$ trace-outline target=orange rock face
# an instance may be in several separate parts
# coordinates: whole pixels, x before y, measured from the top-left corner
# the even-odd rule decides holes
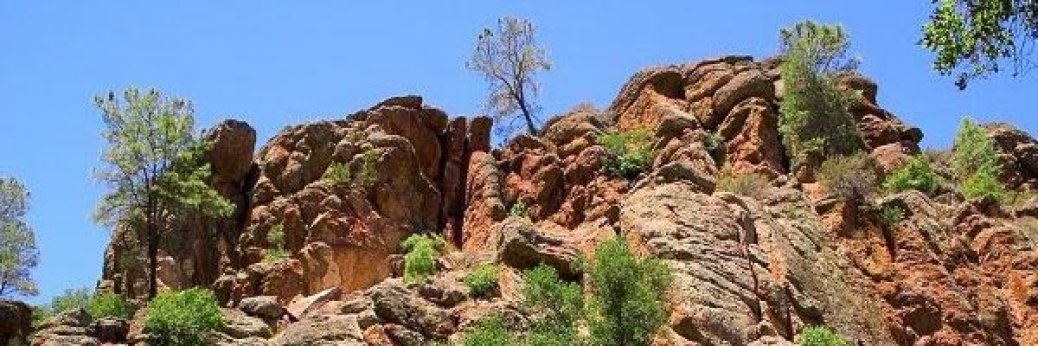
[[[943,186],[938,197],[910,191],[869,201],[841,201],[830,197],[823,184],[791,170],[779,128],[783,87],[776,59],[756,61],[749,57],[724,57],[690,64],[647,69],[632,76],[605,111],[582,105],[549,120],[538,134],[518,135],[496,150],[490,146],[490,118],[451,118],[414,96],[392,98],[341,120],[317,122],[286,128],[252,156],[254,133],[241,123],[226,122],[210,132],[214,185],[239,206],[237,216],[227,220],[192,220],[198,229],[183,232],[183,248],[163,248],[161,278],[166,288],[209,285],[228,306],[246,297],[263,295],[284,305],[323,292],[342,292],[341,296],[317,303],[296,321],[280,328],[273,344],[307,344],[330,338],[375,344],[410,344],[459,339],[459,332],[482,316],[498,310],[518,325],[528,318],[515,304],[522,289],[521,271],[544,262],[574,281],[583,274],[572,266],[604,240],[622,234],[641,255],[657,256],[675,271],[675,283],[668,295],[669,320],[653,341],[658,345],[715,344],[789,345],[806,325],[826,324],[854,343],[873,345],[1038,345],[1038,246],[1033,237],[1038,228],[1038,199],[1013,207],[970,201]],[[878,85],[860,75],[847,75],[838,80],[839,87],[859,92],[862,98],[850,110],[869,153],[887,173],[918,153],[922,133],[877,104]],[[1038,183],[1038,144],[1031,136],[1003,124],[986,128],[1002,154],[1011,188],[1033,189]],[[439,274],[425,283],[405,284],[400,279],[400,240],[414,233],[436,233],[448,240],[452,252],[438,259]],[[106,258],[103,287],[135,296],[145,291],[143,268],[132,265],[132,228],[117,228]],[[621,177],[605,168],[618,160],[598,141],[604,133],[640,129],[650,134],[651,159],[632,177]],[[498,262],[502,276],[496,297],[472,298],[461,278],[478,262]],[[769,180],[744,196],[722,190],[722,171],[738,176],[756,172]],[[267,234],[281,228],[288,259],[266,260],[272,247]],[[893,205],[905,212],[902,220],[880,212]]]

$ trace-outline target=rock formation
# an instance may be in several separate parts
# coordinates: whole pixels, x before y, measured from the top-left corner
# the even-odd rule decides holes
[[[208,132],[214,186],[237,205],[236,215],[225,220],[187,220],[172,247],[164,247],[159,277],[166,289],[207,285],[217,292],[234,327],[213,337],[216,344],[340,344],[419,345],[435,340],[456,340],[471,322],[493,310],[521,323],[526,318],[517,306],[521,270],[542,262],[553,266],[571,280],[582,274],[571,265],[603,240],[622,234],[640,254],[657,256],[675,271],[668,324],[657,336],[658,344],[788,344],[805,325],[826,324],[856,343],[874,345],[1038,344],[1038,251],[1032,237],[1038,227],[1038,201],[1012,208],[966,201],[949,192],[933,198],[912,191],[885,197],[877,203],[898,205],[906,211],[906,219],[884,226],[875,210],[837,201],[816,189],[812,178],[791,171],[777,126],[783,87],[777,61],[734,56],[644,70],[632,76],[606,110],[583,105],[547,121],[540,134],[515,136],[499,149],[490,148],[490,118],[452,118],[415,96],[394,97],[345,118],[287,127],[252,156],[256,133],[244,123],[228,120]],[[923,133],[877,105],[878,86],[861,75],[842,77],[840,87],[860,92],[861,100],[850,110],[870,153],[886,172],[918,152]],[[646,172],[631,181],[603,172],[610,154],[596,140],[604,133],[639,128],[651,133],[654,158]],[[454,250],[440,259],[440,273],[427,283],[406,285],[399,279],[399,241],[414,233],[441,234]],[[1005,180],[1014,188],[1033,189],[1038,181],[1038,144],[1031,136],[1005,125],[988,126],[1008,168]],[[100,287],[138,297],[146,286],[128,227],[114,231]],[[488,299],[471,298],[460,278],[480,260],[503,263],[500,294]],[[719,172],[727,165],[735,174],[759,173],[771,181],[756,198],[715,191]],[[288,259],[266,262],[269,231],[283,229]],[[325,174],[334,164],[349,168],[346,181],[330,181]],[[526,217],[509,217],[509,209],[518,204],[526,206]],[[719,138],[721,148],[709,148],[709,138]]]

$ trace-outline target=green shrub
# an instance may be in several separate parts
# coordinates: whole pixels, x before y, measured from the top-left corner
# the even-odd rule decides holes
[[[877,191],[878,171],[874,158],[862,152],[851,155],[834,157],[824,162],[819,168],[816,173],[817,180],[824,185],[829,192],[835,194],[838,198],[848,201],[862,201],[871,197]]]
[[[208,290],[200,288],[194,288],[176,292],[169,292],[160,294],[150,303],[144,324],[144,332],[154,337],[158,344],[183,346],[204,345],[204,339],[209,332],[224,328],[226,323],[223,318],[214,294]]]
[[[289,257],[288,253],[284,247],[284,233],[282,224],[278,224],[269,229],[267,236],[268,248],[265,253],[265,261],[269,263],[279,262]]]
[[[839,335],[829,328],[824,326],[810,326],[803,329],[797,339],[798,345],[805,346],[850,346],[850,344]]]
[[[133,308],[126,299],[122,295],[109,292],[96,295],[90,302],[86,309],[91,317],[95,319],[106,318],[111,317],[125,319],[131,318],[134,312]]]
[[[607,173],[633,180],[648,167],[653,157],[651,133],[643,128],[627,131],[606,133],[598,137],[597,142],[605,147],[610,157],[604,167]]]
[[[826,25],[805,21],[780,31],[783,57],[780,72],[785,89],[780,106],[779,129],[783,136],[784,145],[794,163],[802,161],[811,156],[828,157],[838,155],[849,155],[864,148],[864,142],[848,109],[861,96],[837,87],[837,77],[856,69],[856,61],[846,58],[850,40],[840,25]]]
[[[434,274],[437,270],[436,261],[442,251],[446,249],[446,244],[443,239],[434,235],[417,234],[413,234],[406,239],[400,244],[405,253],[404,260],[404,282],[413,283],[423,281],[428,277]]]
[[[985,133],[981,127],[973,123],[969,118],[964,118],[955,138],[951,162],[952,171],[959,184],[960,191],[966,198],[991,198],[1001,201],[1005,196],[1006,190],[999,178],[1002,174],[1002,166],[993,142]]]
[[[715,133],[707,132],[705,136],[701,139],[704,147],[716,164],[719,164],[725,160],[726,150],[724,138]]]
[[[577,329],[583,313],[583,293],[579,284],[565,281],[560,279],[555,269],[550,266],[542,264],[532,269],[528,270],[523,274],[524,282],[522,293],[523,297],[522,306],[532,319],[527,343],[533,345],[577,345],[581,342]]]
[[[588,322],[593,339],[597,345],[648,345],[655,331],[666,322],[667,314],[664,304],[666,291],[672,279],[671,269],[657,259],[638,259],[622,238],[616,238],[605,242],[597,248],[589,270],[590,285],[593,296],[589,311]]]
[[[487,346],[510,345],[515,345],[519,344],[513,334],[508,330],[505,320],[500,316],[495,314],[482,318],[473,325],[466,329],[461,343],[466,346]]]
[[[499,272],[496,265],[485,263],[478,266],[465,275],[464,280],[470,291],[470,294],[474,297],[488,297],[494,294],[498,288]]]
[[[521,201],[517,201],[512,204],[509,210],[509,215],[515,217],[523,218],[527,217],[528,209],[525,203]]]
[[[716,183],[716,190],[730,192],[739,195],[756,198],[760,198],[765,190],[770,186],[768,178],[762,174],[754,172],[735,174],[730,167],[725,167],[720,173]]]
[[[906,213],[904,209],[897,205],[892,204],[883,205],[880,209],[880,215],[879,213],[880,220],[885,227],[891,227],[902,220],[906,217]]]
[[[885,189],[892,192],[899,192],[907,190],[916,190],[928,194],[932,194],[937,191],[940,185],[940,178],[936,172],[931,168],[929,162],[925,156],[916,156],[909,159],[906,164],[888,176],[884,184]]]
[[[349,163],[335,162],[331,163],[322,176],[322,180],[326,181],[336,186],[342,185],[365,188],[369,187],[375,183],[377,179],[377,168],[378,150],[370,149],[362,152],[358,166],[358,170],[353,172]]]

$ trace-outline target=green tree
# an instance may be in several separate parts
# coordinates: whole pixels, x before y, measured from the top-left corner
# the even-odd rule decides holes
[[[30,271],[38,264],[38,252],[34,231],[25,221],[25,216],[29,207],[29,193],[22,183],[15,178],[5,177],[0,177],[0,297],[16,293],[29,296],[37,295],[37,288]]]
[[[780,71],[785,90],[780,106],[781,114],[779,128],[783,135],[784,144],[791,158],[796,162],[803,162],[810,156],[824,157],[836,155],[849,155],[864,147],[864,142],[848,110],[850,106],[859,96],[854,93],[837,88],[837,80],[841,75],[854,71],[857,61],[848,57],[849,38],[841,26],[820,24],[810,21],[803,21],[780,31],[783,62]]]
[[[208,145],[195,137],[193,111],[189,101],[164,96],[154,89],[144,92],[129,87],[119,100],[114,92],[94,98],[105,125],[102,135],[108,144],[102,155],[103,166],[98,173],[98,179],[109,187],[109,191],[103,196],[95,214],[95,219],[108,227],[119,223],[127,223],[134,226],[147,249],[148,267],[148,296],[153,299],[157,292],[156,270],[158,249],[166,234],[172,230],[176,221],[186,214],[201,214],[211,216],[228,216],[233,210],[233,205],[207,184],[211,170],[202,157]]]
[[[560,279],[555,269],[550,266],[542,264],[523,273],[524,283],[522,291],[523,298],[522,307],[533,319],[527,339],[527,344],[536,345],[579,345],[581,340],[577,331],[578,324],[583,315],[583,293],[579,284],[565,281]]]
[[[592,336],[596,344],[617,346],[638,345],[648,345],[655,331],[665,323],[667,314],[664,304],[666,291],[672,279],[670,268],[660,261],[652,258],[638,259],[622,237],[606,241],[597,248],[589,270],[590,285],[593,297],[590,306],[588,321]]]
[[[198,287],[177,292],[170,292],[159,295],[150,303],[144,323],[144,332],[155,337],[157,345],[182,346],[204,345],[204,339],[210,331],[218,330],[225,327],[226,323],[223,317],[213,292]]]
[[[488,99],[488,107],[496,113],[499,120],[508,119],[518,110],[530,134],[537,133],[535,113],[537,108],[533,100],[539,92],[539,84],[535,78],[540,71],[548,71],[552,65],[547,59],[544,49],[539,46],[535,38],[535,28],[531,22],[522,18],[506,17],[499,20],[496,29],[485,28],[478,38],[475,51],[467,66],[471,70],[482,74],[490,85],[490,95]]]
[[[956,85],[961,89],[965,89],[969,81],[1002,71],[1007,62],[1011,65],[1012,75],[1017,76],[1033,66],[1030,56],[1032,46],[1038,35],[1038,2],[1031,1],[983,0],[932,0],[935,5],[929,21],[923,27],[923,36],[920,43],[936,55],[933,65],[934,69],[944,75],[957,74]]]
[[[1005,188],[999,180],[1003,168],[993,141],[986,135],[983,129],[968,118],[964,118],[955,137],[951,165],[954,176],[958,180],[961,192],[968,198],[978,198],[989,197],[1000,201],[1005,195]]]

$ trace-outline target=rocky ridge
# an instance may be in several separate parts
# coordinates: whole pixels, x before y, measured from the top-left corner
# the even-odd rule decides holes
[[[422,345],[434,340],[456,340],[466,325],[493,310],[520,324],[525,318],[517,305],[521,270],[544,262],[573,278],[579,277],[570,264],[603,240],[621,233],[641,254],[657,256],[674,269],[669,322],[657,338],[657,345],[730,344],[784,345],[807,325],[826,324],[861,345],[1038,344],[1038,257],[1032,236],[1038,229],[1038,200],[1014,208],[964,200],[950,191],[931,198],[915,191],[884,197],[879,204],[896,204],[908,211],[905,220],[884,227],[876,211],[834,199],[806,172],[792,172],[777,126],[783,87],[775,61],[732,56],[692,63],[646,69],[632,76],[606,111],[583,105],[550,120],[538,135],[519,134],[498,150],[490,148],[490,118],[452,118],[415,96],[396,97],[342,119],[288,127],[253,154],[255,131],[240,121],[225,121],[206,133],[212,146],[213,185],[239,207],[227,220],[186,220],[176,246],[163,249],[159,276],[165,289],[210,286],[225,305],[230,328],[212,336],[212,343],[231,345],[298,345],[325,344]],[[863,99],[851,111],[870,153],[887,172],[918,152],[923,133],[877,105],[878,85],[861,75],[843,77],[841,87],[860,91]],[[596,140],[604,132],[645,128],[652,134],[655,157],[648,171],[632,181],[602,172],[609,154]],[[407,285],[400,278],[398,242],[412,233],[440,233],[455,250],[440,259],[441,272],[428,283]],[[1007,124],[988,125],[1008,167],[1005,179],[1012,188],[1033,189],[1038,178],[1038,141]],[[139,297],[146,286],[131,243],[122,241],[132,230],[119,228],[107,253],[100,288]],[[500,293],[488,299],[473,299],[460,278],[481,260],[504,263]],[[771,180],[755,198],[715,190],[723,165],[736,174],[756,172]],[[45,345],[48,336],[102,338],[99,331],[116,327],[88,326],[73,318],[38,332],[36,340]],[[269,230],[282,227],[289,259],[273,263],[264,261]],[[329,184],[322,178],[333,162],[348,166],[352,175],[350,184]],[[719,136],[726,155],[718,162],[704,143],[707,136]],[[526,204],[528,220],[509,216],[508,206]],[[139,340],[138,320],[127,326],[127,341]]]

